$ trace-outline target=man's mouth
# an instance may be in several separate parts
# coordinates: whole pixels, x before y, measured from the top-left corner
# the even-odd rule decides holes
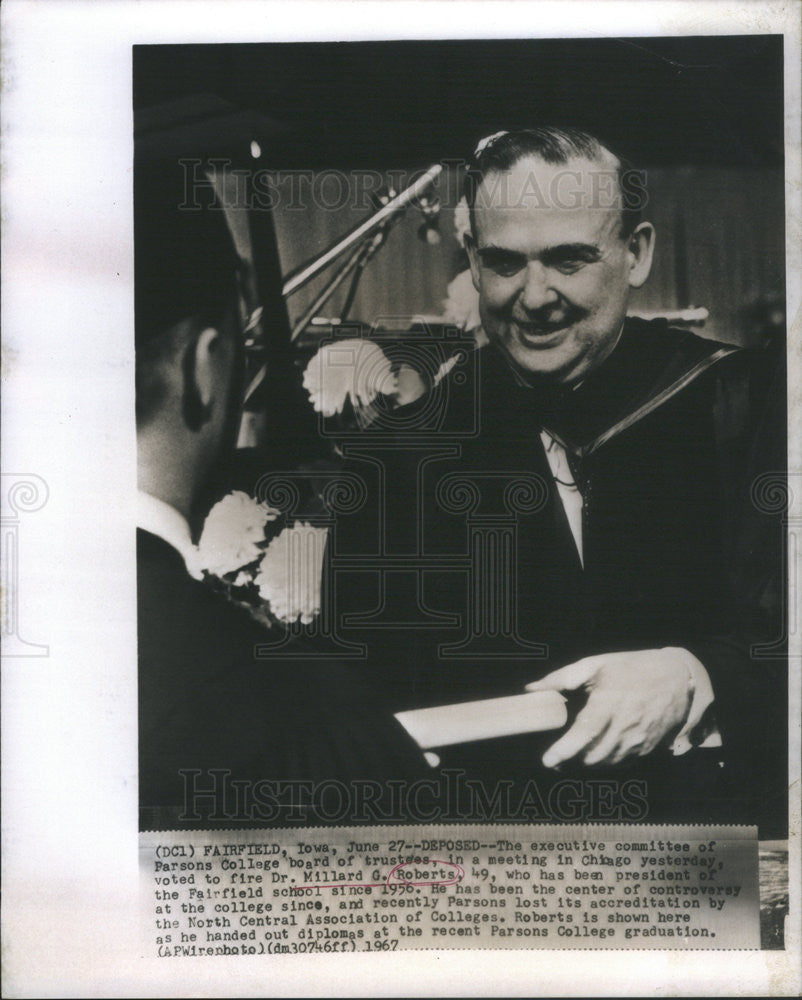
[[[513,326],[523,341],[539,344],[558,339],[560,334],[572,325],[572,320],[566,318],[557,322],[545,323],[522,323],[514,320]]]

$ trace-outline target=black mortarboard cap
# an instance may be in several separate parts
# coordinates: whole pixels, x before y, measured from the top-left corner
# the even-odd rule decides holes
[[[179,321],[189,317],[200,317],[205,323],[219,320],[236,301],[238,261],[224,211],[198,160],[190,166],[177,159],[164,158],[134,162],[135,315],[136,347],[141,348]]]

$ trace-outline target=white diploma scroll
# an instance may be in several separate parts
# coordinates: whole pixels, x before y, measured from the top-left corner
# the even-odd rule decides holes
[[[556,691],[539,691],[510,696],[434,707],[397,713],[395,717],[423,750],[485,739],[559,729],[567,723],[567,712],[565,698]]]

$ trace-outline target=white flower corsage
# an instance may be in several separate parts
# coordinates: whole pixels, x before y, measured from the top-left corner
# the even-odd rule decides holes
[[[198,545],[198,557],[200,568],[220,578],[237,571],[261,558],[264,550],[266,524],[279,518],[280,512],[254,499],[243,491],[234,491],[214,505],[206,519]]]
[[[231,601],[248,609],[259,621],[309,625],[320,612],[323,565],[328,529],[301,523],[285,526],[270,539],[268,526],[281,517],[281,512],[254,499],[242,491],[234,491],[215,504],[206,519],[196,553],[196,565],[202,576],[224,592]]]
[[[392,396],[397,392],[397,380],[390,361],[378,346],[370,341],[352,338],[327,344],[321,347],[308,363],[303,376],[303,385],[309,394],[313,408],[325,417],[331,417],[342,412],[347,400],[358,410],[370,405],[379,395]]]
[[[322,571],[328,529],[315,527],[305,523],[298,523],[285,529],[271,541],[259,566],[259,571],[254,580],[261,598],[267,602],[273,615],[283,623],[292,623],[298,620],[305,625],[311,624],[320,612]]]

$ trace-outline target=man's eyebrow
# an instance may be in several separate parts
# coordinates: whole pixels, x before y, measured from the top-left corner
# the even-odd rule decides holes
[[[571,259],[581,259],[587,261],[592,261],[600,259],[602,255],[601,249],[594,244],[578,243],[559,244],[558,246],[548,248],[539,255],[544,262]]]
[[[545,263],[557,262],[569,259],[579,259],[590,262],[600,259],[602,255],[601,249],[594,244],[578,243],[568,243],[546,248],[538,255],[540,260]],[[497,259],[504,258],[525,259],[527,255],[522,252],[491,244],[476,249],[478,254],[482,259]]]
[[[509,247],[502,247],[498,246],[494,243],[489,243],[484,246],[478,248],[478,253],[506,253],[511,254],[516,257],[522,257],[525,255],[519,250],[510,250]]]
[[[490,244],[476,249],[480,257],[501,257],[499,256],[522,258],[526,256],[524,253],[507,248],[501,247],[494,244]]]

